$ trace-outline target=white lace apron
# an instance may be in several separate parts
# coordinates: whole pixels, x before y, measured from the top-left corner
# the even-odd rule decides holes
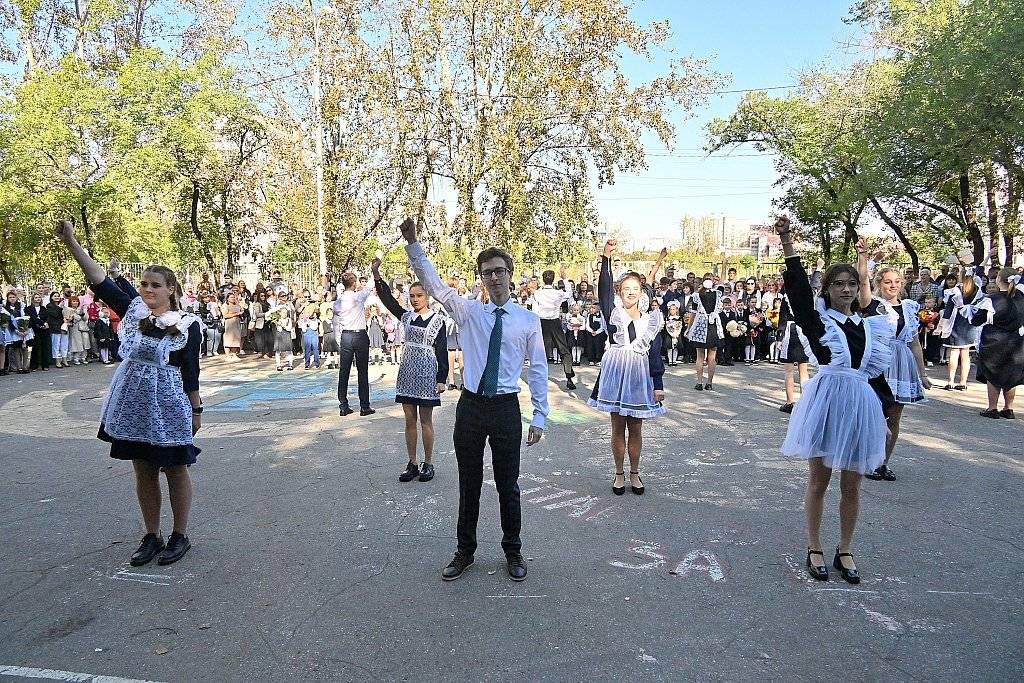
[[[442,327],[446,324],[445,318],[436,313],[430,318],[425,327],[411,325],[415,313],[407,312],[402,316],[401,323],[405,339],[403,352],[396,383],[396,394],[404,397],[431,400],[437,399],[436,378],[438,367],[433,344]]]
[[[698,292],[690,296],[697,304],[697,308],[693,322],[685,334],[686,338],[695,343],[707,343],[709,325],[716,325],[719,340],[725,337],[720,315],[722,298],[720,293],[716,291],[714,308],[711,312],[706,311],[702,300]]]
[[[143,335],[139,328],[140,321],[150,316],[150,310],[141,298],[136,298],[130,306],[119,328],[120,354],[123,359],[112,379],[109,392],[102,409],[102,421],[105,432],[115,439],[148,443],[159,446],[189,445],[193,443],[191,403],[183,388],[180,368],[169,364],[170,354],[185,347],[188,340],[188,326],[199,318],[189,315],[184,316],[182,325],[187,330],[180,334],[168,334],[159,339]]]

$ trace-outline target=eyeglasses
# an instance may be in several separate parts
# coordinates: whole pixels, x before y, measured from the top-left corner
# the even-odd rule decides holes
[[[481,275],[483,279],[497,278],[499,279],[506,276],[510,273],[510,269],[503,267],[499,267],[497,268],[482,270]]]

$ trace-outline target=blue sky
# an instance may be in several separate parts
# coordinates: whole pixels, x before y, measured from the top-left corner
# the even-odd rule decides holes
[[[668,18],[673,32],[671,47],[677,55],[709,58],[711,68],[730,77],[726,90],[793,85],[803,69],[822,64],[840,67],[858,57],[840,44],[860,37],[860,28],[842,23],[853,0],[758,1],[724,0],[638,0],[631,15],[641,23]],[[728,117],[742,97],[742,92],[712,96],[708,104],[694,112],[696,116],[677,123],[675,149],[670,157],[655,136],[645,138],[649,169],[620,177],[614,186],[594,190],[601,219],[630,233],[638,245],[658,246],[667,238],[677,239],[679,220],[686,213],[697,215],[715,213],[760,220],[768,216],[777,190],[771,186],[776,177],[771,156],[756,156],[754,148],[742,147],[729,158],[723,153],[704,159],[705,124],[716,116]],[[623,61],[624,72],[632,79],[647,80],[662,69],[669,55],[659,54],[652,65],[629,55]],[[783,95],[787,90],[776,90],[773,94]]]

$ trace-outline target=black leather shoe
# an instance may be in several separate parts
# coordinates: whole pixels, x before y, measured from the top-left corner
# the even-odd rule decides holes
[[[840,558],[845,557],[850,557],[852,561],[853,555],[850,553],[840,553],[838,548],[837,548],[833,563],[834,568],[840,571],[843,579],[851,584],[860,584],[860,579],[859,574],[856,568],[852,569],[845,568],[842,564]]]
[[[622,487],[618,487],[614,486],[614,478],[613,480],[612,490],[614,494],[619,496],[624,495],[625,491],[625,482]],[[615,476],[624,476],[624,472],[617,472]]]
[[[695,390],[699,391],[703,391],[704,387],[703,383],[699,383],[694,386]]]
[[[988,409],[980,412],[979,414],[983,417],[996,419],[1000,419],[1000,412],[996,409]]]
[[[567,378],[566,382],[566,386],[567,390],[575,390],[577,387],[572,378]]]
[[[879,481],[883,479],[883,465],[870,472],[865,474],[865,478],[876,481]]]
[[[418,479],[421,482],[427,482],[433,479],[435,474],[435,470],[432,464],[425,462],[421,464]]]
[[[375,410],[371,408],[366,408],[368,409],[361,409],[359,414],[362,416],[368,416],[374,414],[375,414]]]
[[[150,533],[145,535],[138,550],[131,556],[130,562],[131,566],[141,566],[148,563],[159,553],[166,547],[162,537],[154,533]]]
[[[513,581],[519,582],[524,581],[527,577],[527,568],[524,559],[521,554],[517,553],[506,554],[507,568],[508,574]]]
[[[632,471],[629,473],[632,475],[636,475],[637,480],[640,481],[640,486],[638,487],[631,484],[630,487],[633,494],[639,495],[643,495],[645,491],[645,488],[641,479],[638,472]]]
[[[811,555],[821,555],[824,563],[824,556],[822,551],[812,551],[808,547],[806,565],[810,576],[816,580],[821,581],[828,581],[829,577],[828,567],[824,565],[820,566],[813,565],[811,562]]]
[[[400,482],[409,482],[419,476],[419,470],[416,464],[412,462],[408,462],[405,470],[400,474],[399,479]]]
[[[339,406],[339,412],[340,416],[346,416],[355,412],[351,408],[344,406]]]
[[[189,539],[184,535],[174,532],[168,539],[167,545],[158,558],[158,565],[169,565],[179,560],[187,553],[191,546]]]
[[[458,579],[463,573],[467,569],[473,565],[474,559],[472,555],[464,555],[457,551],[453,559],[442,571],[442,579],[445,581],[452,581]]]
[[[713,387],[712,383],[706,383],[704,386],[704,390],[707,391],[712,391]]]
[[[896,477],[895,473],[886,465],[882,465],[880,469],[881,473],[882,479],[886,481],[895,481]]]
[[[788,402],[779,407],[779,411],[788,414],[792,413],[794,407],[794,403]]]
[[[999,412],[1002,418],[1009,419],[1015,419],[1014,410],[1007,408]]]

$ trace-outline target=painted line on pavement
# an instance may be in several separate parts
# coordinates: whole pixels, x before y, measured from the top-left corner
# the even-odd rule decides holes
[[[7,676],[17,676],[25,678],[31,678],[82,683],[157,683],[151,680],[135,679],[75,672],[28,667],[0,665],[0,675]]]

